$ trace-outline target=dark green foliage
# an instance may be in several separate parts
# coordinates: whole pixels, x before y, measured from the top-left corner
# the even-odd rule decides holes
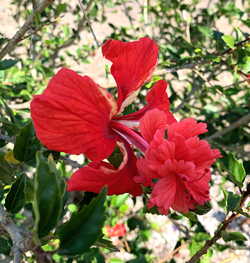
[[[247,239],[242,233],[238,232],[230,232],[224,231],[222,234],[222,236],[224,240],[224,241],[228,242],[226,241],[246,241]]]
[[[240,196],[229,191],[227,194],[227,209],[228,213],[230,211],[232,211],[238,208],[240,203]]]
[[[41,152],[37,152],[36,157],[36,172],[34,180],[34,199],[33,204],[35,219],[35,230],[39,237],[43,237],[49,234],[49,233],[57,224],[62,212],[63,201],[63,197],[65,189],[65,184],[62,178],[60,172],[56,168],[54,163],[52,159],[47,160],[42,156]]]
[[[16,139],[14,150],[14,155],[16,159],[22,162],[27,162],[32,164],[35,163],[35,157],[36,151],[38,151],[41,147],[40,143],[36,137],[35,134],[32,122],[30,122],[25,126],[23,127],[17,136]]]
[[[104,214],[104,204],[106,196],[106,189],[104,189],[96,198],[91,201],[89,205],[84,207],[78,212],[72,215],[70,220],[62,225],[58,231],[58,235],[60,239],[60,246],[59,253],[65,255],[72,255],[81,254],[88,250],[93,243],[97,240],[101,233],[101,229],[103,225],[105,219]]]
[[[17,177],[16,181],[12,184],[11,188],[6,197],[5,202],[5,206],[8,211],[12,213],[16,213],[20,211],[20,210],[25,204],[26,180],[26,175],[24,174],[18,174]]]
[[[5,70],[10,68],[14,66],[18,61],[19,60],[8,59],[0,61],[0,70]]]
[[[7,239],[1,236],[0,239],[0,255],[2,254],[9,255],[11,250],[11,245],[12,245],[10,241],[10,240]]]

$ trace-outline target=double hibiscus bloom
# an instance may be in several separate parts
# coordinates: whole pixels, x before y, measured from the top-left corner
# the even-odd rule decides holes
[[[158,48],[155,42],[148,38],[143,38],[133,42],[124,42],[116,40],[109,40],[103,45],[102,50],[104,57],[112,62],[111,71],[117,85],[117,100],[108,92],[97,84],[89,76],[80,76],[75,72],[66,68],[62,69],[52,78],[43,94],[35,96],[31,104],[31,113],[37,137],[48,149],[74,154],[85,154],[92,162],[76,171],[68,181],[68,191],[89,191],[98,193],[104,186],[108,186],[108,195],[116,194],[129,193],[135,196],[143,194],[142,185],[153,188],[148,204],[149,208],[156,205],[161,213],[167,213],[170,207],[181,212],[186,212],[209,200],[210,167],[220,155],[219,151],[211,149],[207,142],[199,139],[198,135],[206,132],[206,124],[196,122],[192,117],[178,122],[169,110],[169,100],[166,92],[167,84],[163,79],[156,82],[146,96],[146,106],[136,112],[126,115],[121,115],[124,110],[136,97],[142,85],[150,78],[158,60]],[[123,160],[117,168],[106,160],[113,152],[118,146],[123,155]],[[142,153],[140,158],[135,155],[135,148]]]

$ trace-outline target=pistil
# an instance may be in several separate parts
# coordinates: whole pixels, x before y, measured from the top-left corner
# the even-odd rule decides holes
[[[140,150],[144,153],[148,147],[149,145],[147,141],[138,133],[132,129],[123,124],[120,123],[120,122],[112,120],[111,123],[111,129],[124,139],[129,143],[134,145]]]

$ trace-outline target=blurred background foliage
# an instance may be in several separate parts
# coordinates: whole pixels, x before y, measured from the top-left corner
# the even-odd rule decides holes
[[[156,80],[162,78],[167,80],[169,84],[168,92],[171,103],[171,109],[178,118],[192,117],[208,124],[208,132],[205,136],[213,146],[220,149],[224,157],[217,162],[213,172],[212,209],[209,213],[208,220],[219,215],[216,225],[234,210],[242,214],[233,229],[239,232],[225,232],[222,241],[211,249],[199,262],[222,262],[220,255],[229,259],[234,248],[241,250],[242,263],[247,261],[247,254],[246,250],[249,246],[249,228],[244,227],[249,221],[249,203],[247,211],[241,209],[239,201],[247,183],[246,175],[250,170],[250,74],[250,1],[210,0],[205,1],[193,0],[186,1],[168,0],[83,0],[84,13],[76,0],[68,1],[56,0],[40,13],[35,15],[34,22],[9,55],[0,60],[0,202],[10,214],[12,221],[30,231],[33,249],[23,255],[25,262],[108,262],[113,263],[128,262],[132,263],[151,262],[184,262],[198,251],[211,234],[200,214],[206,214],[212,207],[204,207],[187,215],[172,213],[166,218],[156,215],[145,214],[144,198],[133,199],[128,195],[107,197],[105,202],[105,192],[98,196],[91,193],[65,193],[64,179],[71,175],[75,168],[88,162],[87,158],[71,156],[48,150],[36,139],[29,112],[29,103],[34,94],[41,94],[51,77],[62,67],[68,67],[91,77],[98,83],[114,92],[114,82],[109,73],[109,66],[100,55],[100,46],[108,38],[130,41],[135,40],[146,35],[154,39],[160,47],[159,64],[150,83],[144,86],[138,100],[139,104],[143,105],[146,92]],[[4,8],[11,9],[12,33],[0,28],[0,52],[19,27],[31,14],[41,1],[35,0],[8,0]],[[12,256],[11,247],[13,246],[10,235],[0,227],[0,260],[10,260]],[[112,238],[113,244],[101,230],[103,225],[113,226],[119,223],[124,223],[128,232],[125,236]],[[73,226],[83,234],[76,239],[71,231]],[[8,19],[8,14],[3,8],[1,16],[3,25]],[[83,235],[92,223],[96,226],[92,234]],[[83,248],[77,251],[79,242],[87,245]],[[48,196],[50,185],[53,194]]]

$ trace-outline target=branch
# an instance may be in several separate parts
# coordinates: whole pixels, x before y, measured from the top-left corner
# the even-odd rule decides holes
[[[212,239],[206,241],[205,245],[188,261],[185,263],[196,263],[203,255],[207,253],[208,249],[212,246],[222,237],[222,233],[228,226],[239,214],[240,213],[234,212],[233,212],[230,217],[223,222],[222,223],[218,228],[215,233]],[[246,188],[248,189],[244,192],[243,192],[240,204],[240,207],[242,207],[250,194],[250,188]]]
[[[18,227],[8,215],[4,208],[0,205],[0,225],[6,230],[10,237],[13,243],[12,251],[13,253],[14,259],[13,263],[20,263],[22,259],[22,252],[27,251],[31,244],[31,237],[29,237],[29,235],[27,231],[20,227]]]
[[[248,114],[244,116],[235,122],[231,124],[229,124],[231,125],[222,130],[218,131],[212,135],[206,138],[204,138],[208,141],[210,141],[216,138],[220,137],[225,134],[238,127],[242,125],[246,124],[250,122],[250,113],[248,113]]]
[[[179,71],[177,70],[188,69],[193,69],[198,66],[211,63],[211,60],[204,58],[199,59],[196,63],[192,63],[184,64],[184,65],[171,68],[166,69],[165,72],[167,73],[171,73]],[[233,53],[237,48],[242,46],[248,42],[250,42],[250,36],[244,40],[239,42],[234,45],[234,48],[230,48],[225,50],[225,51],[221,53],[217,53],[211,54],[209,55],[212,55],[216,57],[222,57],[229,54]]]
[[[54,62],[58,55],[60,51],[61,50],[71,46],[75,41],[77,37],[78,37],[80,32],[84,29],[84,26],[86,22],[86,15],[79,20],[77,25],[71,36],[61,45],[56,47],[52,56],[51,59],[53,62],[53,67],[55,63]],[[85,9],[84,8],[84,13],[87,14],[92,6],[94,0],[90,0],[87,5]]]
[[[88,5],[87,8],[84,8],[84,7],[81,0],[78,0],[79,5],[81,10],[82,10],[83,14],[83,19],[86,21],[92,35],[97,46],[97,48],[100,47],[100,44],[95,34],[90,22],[88,18],[87,13],[90,8],[91,5],[94,0],[90,0]]]
[[[2,59],[13,50],[15,49],[15,47],[19,41],[21,41],[26,32],[29,30],[34,22],[35,18],[39,13],[43,12],[45,8],[51,4],[54,0],[43,0],[38,6],[32,13],[28,18],[27,20],[20,29],[16,33],[13,37],[4,47],[0,52],[0,60]]]

